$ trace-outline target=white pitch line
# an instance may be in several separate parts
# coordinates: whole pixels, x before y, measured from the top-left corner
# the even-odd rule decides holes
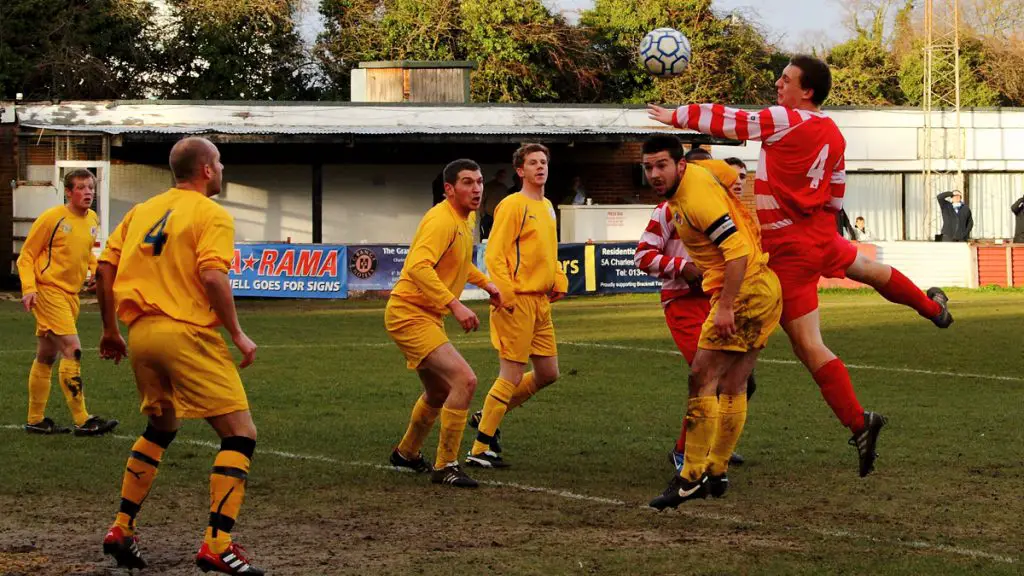
[[[1019,560],[1013,557],[961,547],[930,543],[916,540],[910,541],[901,539],[889,540],[842,530],[817,528],[809,526],[802,526],[808,532],[835,539],[862,540],[890,545],[897,545],[922,550],[945,553],[979,559],[984,559],[1007,564],[1016,564]],[[497,487],[504,487],[526,492],[545,494],[565,499],[618,507],[630,507],[631,503],[618,499],[587,495],[561,489],[528,485],[512,482],[477,480],[482,484]],[[322,455],[296,453],[260,447],[258,453],[287,459],[319,462],[361,468],[409,473],[405,470],[398,469],[392,466],[362,461],[345,461]],[[762,522],[737,517],[690,510],[676,510],[679,514],[693,518],[725,523],[753,526],[765,526]],[[214,449],[219,448],[219,444],[208,441],[185,439],[177,439],[174,443]],[[15,425],[0,425],[0,429],[21,431],[23,427]],[[128,441],[135,441],[136,437],[121,435],[112,435],[113,438]],[[648,507],[640,505],[639,508],[654,511]]]
[[[998,375],[959,372],[941,371],[857,364],[846,364],[846,368],[902,373],[909,373],[936,376],[956,377],[1016,382],[1024,382],[1024,377],[1017,377]],[[641,352],[677,356],[681,356],[680,352],[676,350],[661,349],[597,343],[562,341],[557,344],[580,347]],[[796,360],[758,358],[758,362],[770,364],[789,365],[797,365],[801,363]]]
[[[846,364],[846,368],[865,370],[938,376],[1014,382],[1024,382],[1024,377],[1018,377],[999,375],[961,372],[941,371],[860,364]],[[384,348],[392,346],[392,342],[322,342],[320,343],[283,344],[259,344],[257,348],[268,349],[339,348],[351,347]],[[681,356],[680,352],[676,350],[587,342],[561,341],[557,344],[579,347],[639,352],[675,356]],[[757,362],[780,365],[800,365],[798,360],[759,358]],[[452,344],[461,345],[474,345],[488,342],[487,340],[477,339],[456,340]],[[23,354],[34,353],[36,349],[16,349],[12,350],[0,350],[0,354]],[[97,351],[97,348],[83,348],[82,351]]]
[[[941,371],[860,364],[846,364],[847,368],[888,372],[964,378],[1013,382],[1024,382],[1024,377],[1018,377],[999,375],[962,372]],[[268,344],[258,345],[258,348],[269,349],[338,348],[352,347],[385,348],[394,345],[390,342],[322,342],[320,343],[283,344]],[[676,350],[587,342],[559,341],[558,344],[578,347],[641,352],[674,356],[681,356],[680,352]],[[757,362],[780,365],[800,365],[798,360],[759,358]],[[482,339],[470,339],[462,340],[456,339],[451,342],[457,345],[473,345],[490,342]],[[25,354],[34,353],[35,349],[0,350],[0,354]],[[90,347],[81,349],[85,351],[95,351],[99,349]]]

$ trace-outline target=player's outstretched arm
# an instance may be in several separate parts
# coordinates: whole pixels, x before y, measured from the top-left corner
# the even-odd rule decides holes
[[[208,298],[215,313],[222,324],[230,335],[234,344],[244,356],[239,366],[243,369],[254,362],[257,346],[242,330],[239,323],[227,272],[219,269],[208,269],[200,272],[201,280]]]
[[[741,140],[762,141],[789,130],[813,117],[808,113],[786,108],[781,106],[774,106],[755,112],[728,107],[718,104],[706,103],[683,105],[675,109],[649,104],[647,108],[649,118],[669,126],[690,129],[711,136]]]

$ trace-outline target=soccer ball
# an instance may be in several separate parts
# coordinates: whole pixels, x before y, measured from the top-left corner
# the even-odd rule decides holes
[[[678,75],[684,72],[688,65],[691,57],[691,48],[689,40],[680,32],[671,28],[658,28],[648,33],[643,39],[639,48],[640,60],[649,72],[655,75],[665,77]]]

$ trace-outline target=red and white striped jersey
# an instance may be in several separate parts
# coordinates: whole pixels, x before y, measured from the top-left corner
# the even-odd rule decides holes
[[[762,142],[754,189],[757,214],[764,240],[795,234],[810,235],[815,238],[831,238],[836,232],[835,215],[842,207],[846,178],[844,157],[846,142],[835,123],[823,113],[773,106],[755,113],[714,104],[692,104],[679,107],[674,113],[673,122],[678,127],[691,129],[714,136]]]
[[[690,290],[689,286],[682,276],[683,267],[687,263],[688,255],[673,223],[668,202],[661,202],[652,212],[651,218],[638,244],[634,258],[636,266],[651,276],[662,279],[661,301],[664,306],[672,300],[689,294]]]

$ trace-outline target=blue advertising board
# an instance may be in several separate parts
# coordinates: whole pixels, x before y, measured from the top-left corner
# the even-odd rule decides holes
[[[662,281],[649,275],[637,268],[634,262],[636,243],[613,243],[597,245],[596,263],[597,291],[603,293],[636,293],[659,292]]]
[[[578,295],[586,293],[587,288],[586,281],[586,268],[588,264],[588,260],[586,256],[587,248],[586,244],[578,243],[580,244],[559,244],[558,249],[558,255],[560,266],[565,273],[568,279],[568,295]]]
[[[346,258],[348,249],[342,245],[303,245],[279,244],[236,244],[229,274],[235,296],[294,298],[347,298],[348,294]]]
[[[397,282],[409,250],[409,246],[401,245],[349,245],[348,250],[347,262],[348,274],[348,289],[353,292],[372,291],[384,291],[391,290]]]

